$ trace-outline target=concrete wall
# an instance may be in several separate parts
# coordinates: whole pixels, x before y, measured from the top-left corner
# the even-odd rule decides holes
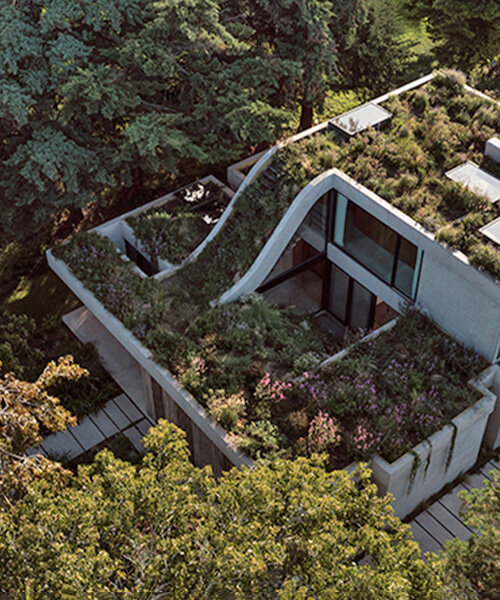
[[[192,449],[196,452],[199,464],[209,464],[213,456],[225,455],[228,462],[236,466],[244,465],[251,466],[253,462],[236,448],[224,430],[215,423],[207,414],[201,406],[177,381],[170,373],[155,362],[149,350],[145,348],[119,320],[106,310],[90,291],[73,275],[65,263],[55,258],[49,249],[47,253],[47,260],[50,267],[79,299],[86,305],[89,310],[142,367],[146,373],[156,381],[164,391],[170,402],[175,403],[179,409],[178,420],[185,423],[185,418],[192,422],[192,426],[200,430],[200,435],[196,436],[191,432],[192,439],[196,441]],[[207,454],[205,461],[202,456],[205,450]],[[215,448],[209,450],[209,441]],[[218,465],[227,464],[220,459]],[[151,397],[147,403],[151,409]],[[201,433],[206,437],[201,442]],[[170,407],[171,413],[174,408]]]
[[[394,496],[393,505],[397,516],[404,518],[423,502],[439,492],[446,485],[468,470],[476,463],[487,422],[496,400],[494,394],[482,386],[477,386],[484,395],[480,400],[452,420],[454,426],[448,425],[423,442],[414,447],[413,453],[407,453],[391,464],[379,456],[375,456],[370,462],[374,478],[381,494],[390,493]]]
[[[490,450],[495,450],[500,448],[500,365],[494,365],[485,371],[478,379],[481,385],[490,390],[496,397],[495,405],[493,410],[489,417],[483,441],[484,446]]]
[[[215,475],[219,477],[224,470],[228,470],[234,466],[224,453],[209,439],[202,429],[193,422],[186,413],[164,389],[159,386],[161,396],[162,410],[160,414],[156,414],[154,406],[152,384],[153,386],[152,378],[146,370],[142,369],[143,383],[146,395],[146,402],[148,407],[155,419],[164,418],[178,426],[186,433],[186,437],[190,448],[192,461],[196,466],[203,467],[209,465],[211,466]]]
[[[408,216],[354,180],[337,169],[331,169],[314,179],[296,196],[287,212],[270,237],[252,266],[243,277],[220,297],[220,302],[227,303],[258,288],[270,272],[308,213],[318,199],[330,189],[336,189],[358,205],[424,251],[416,299],[416,304],[445,330],[468,346],[475,349],[491,362],[497,357],[500,334],[500,286],[492,277],[470,265],[467,257],[457,250],[447,248],[434,240],[434,236]],[[399,310],[407,300],[405,296],[377,277],[334,245],[328,244],[327,255],[329,259],[393,308]]]

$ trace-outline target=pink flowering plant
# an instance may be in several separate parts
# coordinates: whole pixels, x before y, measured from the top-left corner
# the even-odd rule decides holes
[[[307,435],[307,446],[310,453],[315,452],[324,452],[335,447],[340,443],[341,437],[338,426],[332,417],[328,415],[325,411],[320,410],[316,416],[310,422]]]
[[[487,363],[478,355],[442,333],[433,323],[415,310],[408,310],[391,330],[367,342],[359,344],[346,357],[323,370],[324,379],[332,393],[327,406],[328,412],[342,424],[344,452],[352,459],[368,459],[373,453],[378,453],[388,460],[393,461],[421,441],[433,434],[481,396],[467,384],[468,380],[485,368]]]

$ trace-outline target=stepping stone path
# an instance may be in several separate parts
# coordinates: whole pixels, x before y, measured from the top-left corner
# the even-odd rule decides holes
[[[73,461],[86,452],[97,446],[102,445],[118,434],[123,434],[130,440],[135,450],[142,456],[146,451],[141,441],[153,423],[152,419],[132,400],[122,393],[117,397],[107,402],[101,410],[94,414],[84,417],[76,426],[69,428],[65,431],[52,434],[45,438],[40,447],[31,449],[30,454],[37,452],[56,459],[64,458]]]

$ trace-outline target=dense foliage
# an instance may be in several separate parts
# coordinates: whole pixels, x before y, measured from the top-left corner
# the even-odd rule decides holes
[[[470,538],[466,541],[459,539],[450,540],[445,546],[442,555],[444,559],[444,570],[446,577],[446,595],[451,600],[497,600],[500,595],[500,470],[490,472],[491,481],[487,479],[482,488],[460,493],[464,522],[472,531]]]
[[[427,23],[430,34],[437,43],[436,52],[445,65],[469,68],[479,63],[493,59],[498,53],[500,46],[500,12],[497,0],[484,0],[480,2],[473,0],[405,0],[404,4],[411,15],[418,18],[425,18]]]
[[[69,425],[74,425],[76,420],[60,403],[57,397],[50,394],[51,387],[62,379],[77,380],[88,373],[73,362],[72,357],[66,356],[55,362],[49,363],[35,382],[28,382],[17,379],[13,374],[3,374],[0,380],[0,510],[11,508],[24,494],[33,481],[41,478],[47,480],[52,484],[64,474],[60,466],[39,454],[32,456],[26,454],[28,449],[42,442],[41,428],[51,431],[62,431]]]
[[[376,452],[389,461],[395,460],[406,451],[441,428],[480,397],[480,393],[471,389],[467,382],[487,366],[487,362],[477,354],[445,335],[430,321],[415,310],[408,309],[392,329],[369,341],[358,343],[343,360],[332,363],[320,372],[319,382],[323,387],[323,398],[316,401],[341,425],[343,450],[353,457],[367,459]],[[333,460],[340,458],[333,452]]]
[[[59,248],[56,254],[66,261],[82,283],[150,349],[159,363],[168,368],[177,379],[231,435],[239,447],[253,457],[268,457],[276,454],[303,455],[317,450],[329,452],[331,465],[343,466],[356,459],[379,453],[391,461],[439,429],[480,396],[467,387],[467,381],[486,366],[485,361],[442,333],[429,321],[417,312],[408,310],[391,331],[354,348],[346,357],[314,374],[320,362],[339,348],[321,332],[311,319],[281,310],[255,293],[230,304],[200,309],[172,299],[158,281],[141,279],[117,254],[112,242],[95,234],[80,234],[70,245]],[[109,282],[119,278],[123,292],[116,303],[114,287],[108,292]],[[153,313],[162,317],[154,320]]]
[[[351,477],[345,472],[327,473],[319,458],[277,462],[253,469],[232,470],[215,481],[208,469],[195,468],[189,461],[186,441],[179,430],[163,421],[149,433],[144,443],[150,450],[138,468],[118,460],[108,450],[99,454],[93,464],[82,468],[69,485],[57,487],[45,485],[32,486],[26,498],[9,512],[0,512],[0,589],[14,600],[42,596],[48,600],[87,597],[131,599],[145,598],[276,599],[401,600],[437,600],[440,596],[439,574],[421,559],[418,544],[411,539],[410,529],[394,516],[388,498],[380,498],[366,468],[358,468]],[[361,567],[355,561],[366,558]]]
[[[171,2],[146,0],[74,1],[69,10],[67,2],[35,0],[31,2],[6,2],[0,7],[0,19],[4,25],[0,39],[0,131],[2,139],[0,154],[4,168],[1,181],[3,226],[23,233],[41,226],[47,218],[67,207],[83,207],[92,201],[104,201],[111,191],[127,189],[140,194],[144,176],[161,173],[176,173],[179,161],[204,164],[231,160],[250,144],[273,141],[289,114],[279,106],[271,106],[270,98],[279,85],[271,72],[260,68],[261,59],[255,51],[222,23],[219,3],[214,0],[178,0]]]

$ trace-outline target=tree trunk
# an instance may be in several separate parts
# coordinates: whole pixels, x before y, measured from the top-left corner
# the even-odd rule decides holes
[[[313,123],[313,106],[311,102],[304,100],[301,103],[301,109],[299,130],[304,130],[312,127]]]

